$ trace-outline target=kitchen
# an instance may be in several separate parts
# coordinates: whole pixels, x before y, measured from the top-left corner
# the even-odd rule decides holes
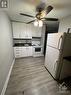
[[[70,10],[71,6],[71,2],[70,0],[64,1],[66,2],[59,0],[60,1],[54,0],[56,1],[51,0],[45,1],[41,0],[25,0],[1,0],[0,3],[0,94],[3,95],[38,95],[59,95],[64,94],[70,95],[71,93],[71,79],[69,79],[71,76],[71,69],[70,71],[71,63],[71,28],[71,14]],[[39,15],[40,11],[44,8],[45,11],[45,8],[49,9],[48,14],[45,13],[46,11],[40,13]],[[38,1],[41,1],[41,4],[36,8],[37,12],[35,10],[36,3],[38,3]],[[30,5],[30,1],[34,3]],[[40,8],[41,5],[43,5],[43,7]],[[63,64],[61,65],[59,67],[59,64]],[[41,18],[41,17],[45,17],[46,18]],[[37,22],[38,19],[38,24]]]
[[[20,22],[14,22],[16,21],[12,22],[13,30],[13,38],[14,48],[15,56],[16,58],[25,57],[34,56],[32,57],[44,56],[44,46],[45,48],[44,44],[43,40],[44,42],[43,38],[47,38],[48,37],[44,37],[43,34],[42,27],[36,27],[32,24],[27,24]],[[56,21],[55,18],[53,22],[52,20],[48,21],[47,25],[49,25],[48,28],[50,28],[45,32],[51,33],[55,32],[54,33],[58,32],[59,23],[57,19]],[[43,28],[46,28],[47,26],[44,25]],[[50,29],[52,28],[52,30],[49,30]],[[55,27],[52,27],[53,26]]]
[[[30,24],[31,25],[29,25],[22,23],[13,22],[12,25],[13,23],[13,33],[14,45],[15,57],[18,58],[16,57],[21,57],[36,56],[43,56],[42,48],[41,41],[41,32],[42,28],[38,27],[37,28]]]

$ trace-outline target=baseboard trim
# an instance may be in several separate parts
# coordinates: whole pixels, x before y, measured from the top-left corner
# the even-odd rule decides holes
[[[1,95],[5,95],[5,93],[8,83],[11,73],[13,66],[15,62],[15,59],[14,59],[11,66],[7,77],[3,88],[1,94]]]

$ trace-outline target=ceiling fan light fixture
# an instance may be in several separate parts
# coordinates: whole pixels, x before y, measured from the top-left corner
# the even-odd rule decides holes
[[[36,19],[34,22],[34,26],[38,27],[36,26],[38,26],[38,21]]]
[[[44,11],[46,10],[42,11],[41,18],[44,18],[46,15],[46,11]]]
[[[39,27],[42,27],[43,25],[43,21],[41,20],[39,20]]]

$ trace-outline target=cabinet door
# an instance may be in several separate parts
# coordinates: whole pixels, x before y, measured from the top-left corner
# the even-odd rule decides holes
[[[37,35],[37,29],[34,25],[30,26],[33,27],[31,29],[32,33],[32,37],[37,37],[38,33]]]
[[[29,51],[26,51],[26,47],[22,47],[21,57],[22,56],[23,57],[27,57],[27,52]]]
[[[27,38],[32,39],[32,35],[31,28],[32,28],[30,24],[28,26],[27,24],[26,30],[26,34]]]
[[[16,48],[14,46],[14,53],[16,59]]]
[[[21,34],[21,38],[27,38],[26,30],[27,28],[26,24],[21,24],[20,28]]]
[[[38,27],[35,27],[33,24],[31,30],[32,28],[32,36],[35,37],[41,37],[41,34],[42,28]]]
[[[13,29],[13,38],[20,38],[20,37],[19,24],[14,22],[12,23]]]
[[[32,51],[32,47],[26,47],[27,56],[32,56],[33,55]]]
[[[41,35],[42,27],[38,27],[37,30],[37,37],[41,37]]]

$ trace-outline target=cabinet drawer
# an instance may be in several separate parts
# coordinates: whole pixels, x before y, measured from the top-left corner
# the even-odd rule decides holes
[[[21,47],[13,47],[16,49],[21,49]]]
[[[19,56],[21,55],[17,53],[17,54],[14,55]]]
[[[17,52],[21,52],[21,50],[14,50]]]
[[[20,58],[22,56],[18,55],[15,55],[16,58]]]
[[[21,52],[21,50],[14,50],[17,52]]]
[[[21,53],[19,52],[14,53],[17,55],[21,55]]]

